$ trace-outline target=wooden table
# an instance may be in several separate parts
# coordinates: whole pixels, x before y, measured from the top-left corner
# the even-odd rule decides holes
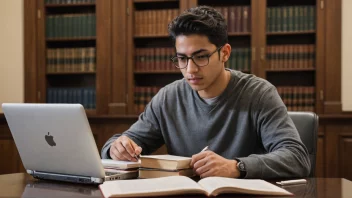
[[[84,185],[50,181],[38,180],[25,173],[19,173],[15,174],[0,175],[0,197],[77,197],[103,197],[97,186],[91,185]],[[331,197],[336,198],[343,197],[345,198],[352,197],[352,182],[348,180],[339,178],[308,178],[308,183],[303,185],[298,185],[285,187],[285,189],[295,194],[295,197],[301,197],[312,198],[319,197],[326,198]],[[229,195],[222,195],[219,197],[251,197],[244,195],[238,195],[233,194]],[[182,197],[200,197],[198,196],[186,195]]]

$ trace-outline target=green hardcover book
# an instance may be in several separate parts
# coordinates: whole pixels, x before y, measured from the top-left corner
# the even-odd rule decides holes
[[[83,34],[84,32],[83,36],[86,37],[90,37],[92,34],[92,29],[91,27],[92,23],[91,16],[90,14],[86,14],[85,16],[84,14],[84,26],[83,30],[84,30]]]
[[[282,26],[282,31],[287,32],[288,30],[288,7],[282,7],[282,22],[281,20]]]
[[[95,16],[90,14],[89,17],[89,27],[88,25],[89,31],[89,36],[95,36],[94,29],[94,17],[92,16]]]
[[[76,38],[78,37],[79,27],[79,16],[75,15],[72,17],[72,37]]]
[[[63,17],[59,15],[56,15],[55,20],[56,18],[55,25],[55,38],[59,38],[62,37],[62,32],[64,31],[63,22]]]
[[[271,20],[272,27],[271,28],[271,32],[276,32],[277,30],[277,7],[272,7],[271,10],[271,17],[272,15]]]
[[[75,29],[74,24],[74,20],[76,16],[74,15],[68,15],[66,18],[66,25],[68,30],[65,36],[65,37],[69,38],[73,38],[75,33],[74,31]]]
[[[78,15],[80,22],[80,30],[78,34],[77,35],[79,38],[84,37],[87,35],[87,28],[86,30],[87,23],[87,19],[86,15],[81,14],[83,15]]]
[[[70,38],[74,38],[76,33],[75,31],[76,29],[75,23],[76,17],[76,15],[70,15],[67,20],[68,22],[68,27],[70,31],[69,32],[68,37]]]
[[[82,32],[82,15],[76,15],[75,20],[75,27],[76,25],[75,30],[75,37],[79,38],[80,36],[81,38]]]
[[[51,16],[47,16],[46,19],[45,23],[46,22],[45,26],[46,25],[45,27],[46,31],[46,38],[52,38],[52,25],[53,21],[52,23],[53,17]]]
[[[67,36],[69,33],[68,34],[69,29],[67,25],[68,25],[67,19],[67,15],[62,15],[62,17],[61,15],[59,19],[60,21],[60,27],[61,27],[59,31],[59,33],[58,33],[60,38],[67,38]]]
[[[282,7],[277,7],[276,10],[277,15],[276,24],[276,31],[281,32],[282,30],[282,23],[283,17],[282,19],[283,14],[282,10],[283,11]]]
[[[303,31],[305,30],[304,27],[305,20],[304,11],[304,6],[299,6],[299,11],[300,9],[299,14],[300,12],[299,19],[299,31]]]
[[[299,17],[300,16],[299,7],[297,6],[295,6],[293,7],[294,11],[293,23],[294,25],[294,31],[299,31],[299,26],[300,22]]]
[[[51,34],[50,32],[51,36],[50,38],[56,38],[58,34],[57,35],[58,27],[59,23],[58,25],[59,20],[57,15],[52,15],[51,18],[52,16],[52,21],[50,27],[51,25]]]
[[[93,32],[92,36],[96,36],[96,15],[92,15],[93,24],[92,27],[92,34]]]
[[[315,30],[316,28],[316,10],[314,6],[310,6],[309,9],[309,29],[311,30]]]
[[[294,23],[293,18],[294,14],[294,10],[293,6],[289,6],[288,9],[288,19],[287,17],[288,21],[288,31],[293,31],[294,29]]]
[[[276,17],[277,19],[276,7],[272,7],[271,10],[271,32],[275,32],[276,30],[276,19],[277,21]]]
[[[303,13],[304,18],[303,29],[304,31],[308,31],[309,29],[309,20],[310,22],[309,15],[309,8],[308,6],[305,6],[304,5],[303,10],[304,15]]]
[[[87,20],[86,15],[85,15],[81,14],[83,15],[78,15],[79,19],[78,19],[80,22],[80,30],[77,35],[79,38],[83,37],[87,34],[86,30],[87,32],[86,28]]]
[[[93,19],[91,14],[87,14],[89,15],[86,15],[87,19],[87,27],[86,25],[87,35],[85,35],[89,37],[93,36],[93,27],[92,29],[93,23]]]

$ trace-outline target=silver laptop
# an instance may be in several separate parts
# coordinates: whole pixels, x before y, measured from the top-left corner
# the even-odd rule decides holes
[[[138,176],[138,171],[126,173],[105,173],[98,150],[85,113],[83,106],[79,104],[33,104],[5,103],[1,105],[14,140],[25,168],[29,174],[36,178],[66,181],[78,183],[102,183],[108,180],[133,178]]]

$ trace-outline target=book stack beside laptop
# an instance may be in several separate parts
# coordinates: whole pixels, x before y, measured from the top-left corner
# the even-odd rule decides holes
[[[129,179],[137,178],[140,165],[140,162],[120,161],[118,161],[110,159],[102,159],[102,163],[105,171],[105,173],[107,176],[117,174],[118,174],[129,176],[124,178]]]
[[[187,157],[176,156],[170,155],[146,155],[140,157],[139,179],[140,178],[155,178],[173,176],[184,176],[191,177],[195,175],[192,168],[190,166],[191,158]]]

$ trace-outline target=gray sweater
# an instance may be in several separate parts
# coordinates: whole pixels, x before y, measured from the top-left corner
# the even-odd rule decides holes
[[[169,154],[189,157],[199,152],[208,145],[210,150],[228,159],[237,158],[244,162],[247,172],[246,178],[260,178],[264,179],[273,178],[298,177],[307,177],[310,171],[310,163],[307,150],[301,141],[298,132],[288,114],[285,106],[273,85],[265,80],[255,76],[231,70],[231,79],[223,93],[210,105],[201,99],[197,92],[193,90],[184,79],[176,81],[162,88],[153,98],[139,117],[138,121],[131,126],[129,130],[123,133],[143,148],[142,154],[150,154],[165,143]],[[110,158],[109,152],[110,144],[121,135],[116,134],[107,141],[101,152],[102,158]]]

